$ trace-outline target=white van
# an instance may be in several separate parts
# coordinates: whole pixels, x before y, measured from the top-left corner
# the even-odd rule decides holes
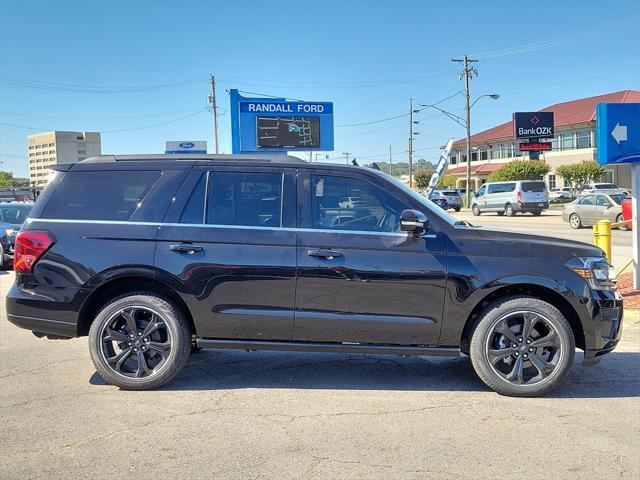
[[[529,212],[536,216],[541,214],[543,210],[549,207],[548,191],[545,182],[541,180],[526,181],[492,182],[482,185],[478,191],[476,192],[472,201],[472,211],[475,216],[479,215],[483,212],[497,212],[498,215],[503,215],[512,216],[516,213],[521,212]]]

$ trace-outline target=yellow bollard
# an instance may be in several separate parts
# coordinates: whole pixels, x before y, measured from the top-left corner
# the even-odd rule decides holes
[[[598,246],[604,251],[605,255],[609,262],[611,262],[611,220],[600,220],[598,223]]]
[[[598,226],[599,225],[595,224],[593,226],[593,242],[594,246],[599,246],[598,233]]]

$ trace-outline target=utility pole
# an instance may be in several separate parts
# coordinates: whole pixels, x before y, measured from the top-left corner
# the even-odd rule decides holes
[[[393,176],[392,163],[392,148],[390,144],[389,146],[389,174]]]
[[[349,156],[352,154],[349,152],[343,152],[343,154],[346,158],[346,164],[349,165]]]
[[[466,205],[468,209],[471,204],[471,141],[470,118],[470,97],[469,80],[475,76],[477,76],[477,69],[468,65],[479,61],[475,59],[469,59],[466,53],[463,59],[452,59],[453,62],[462,63],[463,65],[463,72],[461,76],[461,80],[464,76],[465,84],[466,121],[466,145],[467,163],[466,188],[467,200]]]
[[[211,90],[209,95],[207,99],[211,106],[214,120],[214,135],[215,153],[217,154],[219,153],[218,132],[218,119],[216,98],[215,81],[215,77],[212,75],[210,75],[210,82]]]
[[[409,187],[412,188],[413,180],[412,181],[413,163],[413,104],[413,100],[411,97],[410,102],[409,121],[410,119],[409,140],[408,144],[409,152],[408,157],[409,169]]]

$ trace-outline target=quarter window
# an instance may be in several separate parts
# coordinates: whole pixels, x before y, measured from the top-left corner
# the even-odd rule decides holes
[[[282,173],[277,173],[210,172],[206,219],[206,224],[223,225],[281,227],[282,183]]]
[[[407,208],[402,202],[382,189],[368,182],[352,178],[318,175],[312,175],[311,188],[312,228],[319,229],[365,231],[376,232],[392,232],[399,231],[400,213]]]

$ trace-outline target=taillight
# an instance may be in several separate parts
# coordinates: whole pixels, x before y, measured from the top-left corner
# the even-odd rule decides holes
[[[55,239],[51,233],[46,231],[20,231],[16,237],[14,245],[14,259],[13,264],[15,272],[20,272],[27,273],[31,272],[34,265],[37,261],[54,243]]]
[[[517,201],[518,203],[522,203],[522,193],[523,192],[519,191],[517,193]]]

